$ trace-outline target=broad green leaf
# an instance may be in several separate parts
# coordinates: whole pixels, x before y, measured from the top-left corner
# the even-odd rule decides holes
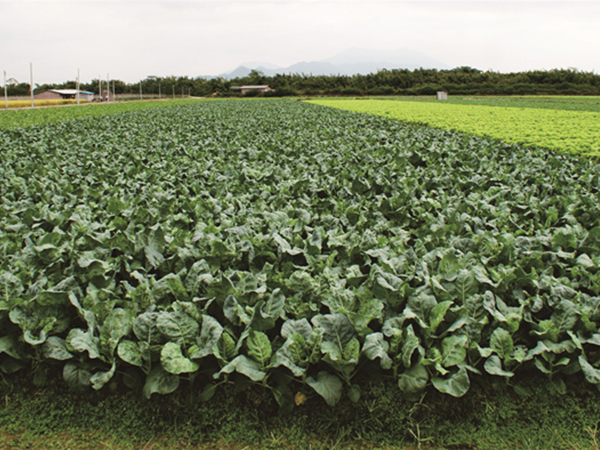
[[[534,363],[535,367],[543,373],[548,375],[552,375],[552,369],[543,361],[539,358],[534,358]]]
[[[290,370],[294,376],[298,377],[303,376],[306,370],[305,368],[300,366],[299,364],[306,365],[305,358],[298,350],[299,349],[292,350],[293,341],[289,338],[275,353],[272,358],[269,368],[274,368],[283,366]]]
[[[433,307],[430,313],[429,322],[429,327],[431,334],[435,333],[438,327],[443,321],[448,310],[453,303],[452,301],[446,301],[439,303]]]
[[[235,371],[247,377],[251,380],[257,382],[262,381],[267,376],[266,372],[262,371],[258,363],[250,359],[244,355],[239,355],[222,368],[220,372],[214,374],[214,378],[217,379],[223,374],[229,374]]]
[[[100,342],[103,350],[107,351],[112,354],[116,348],[120,340],[131,332],[135,316],[132,312],[121,308],[115,308],[105,320],[101,328]]]
[[[430,295],[425,292],[422,292],[417,295],[410,297],[407,302],[407,309],[415,315],[421,322],[423,327],[426,328],[427,327],[426,322],[430,315],[431,310],[436,306],[437,302],[434,296]],[[405,311],[405,315],[408,313]]]
[[[229,333],[223,332],[221,336],[217,342],[217,345],[213,352],[217,358],[227,361],[232,360],[237,354],[236,343]]]
[[[572,301],[566,300],[562,300],[558,305],[555,310],[551,318],[554,323],[560,332],[565,332],[572,329],[577,321],[578,317],[577,310],[575,306]]]
[[[475,276],[473,272],[467,269],[461,269],[454,283],[458,297],[458,298],[463,305],[467,298],[472,294],[476,293],[477,289],[477,282]]]
[[[101,389],[104,385],[110,381],[114,375],[116,370],[116,362],[113,362],[111,368],[107,371],[102,372],[98,372],[94,374],[90,377],[90,381],[93,389],[97,390]]]
[[[138,343],[128,340],[124,340],[118,343],[117,352],[118,356],[124,361],[134,366],[143,367],[143,357],[142,352]]]
[[[448,281],[454,281],[456,278],[460,269],[460,265],[457,258],[453,252],[447,252],[442,258],[439,264],[438,269],[439,273]]]
[[[426,368],[421,364],[416,364],[408,369],[403,373],[399,375],[398,384],[400,391],[412,398],[416,395],[419,395],[425,388],[429,379],[429,375]]]
[[[345,347],[342,356],[345,361],[358,362],[359,357],[360,353],[360,343],[357,338],[352,338]]]
[[[313,255],[320,254],[322,249],[322,239],[321,234],[319,230],[315,229],[310,236],[308,242],[307,249],[309,253]]]
[[[248,356],[260,364],[263,368],[267,366],[272,355],[272,348],[268,337],[265,333],[257,331],[252,331],[247,341],[248,351]]]
[[[166,372],[160,365],[156,365],[147,376],[143,391],[144,396],[149,400],[152,394],[169,394],[175,391],[179,387],[180,381],[179,376]]]
[[[200,359],[212,354],[223,332],[223,328],[217,320],[211,316],[207,315],[202,315],[202,325],[200,335],[196,340],[199,350],[195,353],[191,355],[191,359]]]
[[[285,297],[278,288],[271,295],[266,303],[262,300],[256,303],[250,322],[250,327],[255,330],[260,331],[266,331],[272,329],[283,312],[285,301]]]
[[[79,329],[72,329],[69,333],[66,339],[66,344],[69,351],[87,352],[90,359],[100,358],[100,350],[98,346],[100,340],[89,333]]]
[[[386,337],[391,337],[395,334],[394,330],[402,331],[404,328],[404,323],[406,320],[406,316],[403,315],[390,318],[385,321],[382,328],[382,332]]]
[[[148,262],[152,268],[156,269],[164,262],[165,258],[162,253],[164,245],[164,243],[161,244],[158,240],[151,239],[149,243],[144,247],[144,251],[146,258]]]
[[[23,357],[19,349],[19,342],[15,336],[7,335],[9,336],[4,336],[0,338],[0,353],[4,353],[16,359],[22,359]],[[61,338],[54,338],[52,342],[54,343],[54,339],[60,339],[60,341],[64,342]]]
[[[320,395],[326,402],[330,406],[335,406],[341,398],[342,394],[342,382],[338,377],[325,371],[321,371],[317,374],[317,378],[309,377],[306,379],[306,383]]]
[[[193,341],[199,336],[199,326],[197,321],[183,312],[175,311],[177,312],[164,312],[160,313],[156,321],[156,325],[161,333],[170,340],[178,342],[187,341]]]
[[[503,370],[502,366],[502,362],[497,355],[492,355],[485,361],[484,368],[486,372],[492,375],[507,377],[515,376],[513,372]]]
[[[284,339],[288,339],[293,333],[297,333],[301,335],[305,340],[308,340],[312,332],[312,327],[308,321],[309,320],[304,319],[296,320],[290,319],[283,323],[281,330],[281,335]]]
[[[454,373],[449,378],[442,378],[436,377],[432,378],[432,384],[440,392],[451,395],[454,397],[461,397],[467,392],[470,386],[470,382],[466,368],[460,368],[458,372]]]
[[[3,307],[2,306],[3,304],[5,308],[15,300],[20,297],[24,290],[21,280],[10,272],[2,272],[0,275],[0,311]]]
[[[170,274],[162,278],[167,280],[169,289],[176,300],[186,301],[189,299],[189,295],[184,286],[179,276],[175,274]]]
[[[26,330],[23,334],[23,338],[25,342],[33,346],[39,345],[44,343],[46,340],[47,335],[46,331],[42,329],[39,333],[39,336],[35,336],[32,332],[31,330]]]
[[[277,320],[283,312],[285,303],[285,296],[278,287],[272,293],[267,301],[261,310],[261,312],[264,318],[271,318]]]
[[[247,324],[250,322],[250,318],[245,310],[233,296],[234,295],[229,295],[225,300],[223,308],[223,312],[225,316],[233,325],[238,326],[243,324]]]
[[[161,351],[161,364],[165,371],[177,375],[184,373],[189,373],[197,371],[199,367],[199,365],[184,356],[180,344],[172,342],[168,342],[163,347]]]
[[[405,368],[409,368],[412,364],[413,355],[415,351],[419,349],[421,342],[418,336],[417,337],[411,324],[406,329],[405,334],[405,338],[401,348],[400,354],[402,362]]]
[[[315,316],[312,320],[314,326],[323,330],[323,342],[332,342],[340,348],[341,353],[345,347],[357,334],[346,316],[342,314],[329,314],[327,315],[323,315]]]
[[[600,370],[593,367],[582,354],[579,357],[579,363],[581,367],[583,373],[587,381],[591,383],[596,385],[600,384]]]
[[[164,338],[159,329],[157,323],[160,313],[156,312],[147,312],[137,316],[133,325],[133,332],[140,341],[150,344],[158,344],[162,342]]]
[[[73,355],[67,349],[65,340],[59,337],[55,336],[51,336],[47,338],[42,347],[43,352],[45,357],[51,359],[63,361],[73,358]],[[0,343],[0,352],[2,349]],[[14,357],[14,355],[10,355]],[[3,338],[0,341],[1,342]]]
[[[446,338],[442,342],[442,358],[440,362],[444,367],[451,367],[459,364],[465,360],[466,356],[466,352],[467,336],[463,335],[459,336],[454,335]]]
[[[502,359],[506,362],[510,359],[512,355],[514,350],[514,346],[512,338],[510,333],[506,330],[502,328],[497,328],[492,334],[490,341],[490,346],[498,355]]]
[[[91,384],[91,380],[92,374],[86,369],[80,367],[74,363],[69,362],[64,366],[63,371],[63,378],[66,382],[71,388],[78,389],[84,387],[89,387]]]
[[[389,344],[384,338],[383,334],[379,332],[366,335],[365,341],[363,345],[362,352],[368,359],[373,360],[379,358],[382,369],[387,370],[391,369],[392,365],[392,360],[388,354]]]
[[[112,338],[118,340],[127,335],[131,332],[134,319],[134,315],[131,311],[121,308],[115,308],[105,320],[103,324],[103,328],[108,328],[109,334]]]

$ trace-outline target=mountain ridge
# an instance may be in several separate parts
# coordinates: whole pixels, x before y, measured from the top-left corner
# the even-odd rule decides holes
[[[352,48],[343,51],[331,57],[322,60],[312,61],[302,61],[283,67],[264,62],[256,63],[249,62],[242,64],[230,71],[214,76],[203,76],[199,78],[219,78],[230,79],[247,77],[253,69],[260,72],[267,76],[274,76],[278,74],[301,74],[318,76],[319,75],[349,75],[374,73],[380,70],[405,69],[412,70],[420,68],[434,68],[441,69],[450,68],[446,64],[424,54],[403,49],[393,50],[367,49],[361,48]]]

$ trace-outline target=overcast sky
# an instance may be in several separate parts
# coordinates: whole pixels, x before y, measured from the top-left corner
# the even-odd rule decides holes
[[[174,75],[192,76],[217,74],[228,71],[247,61],[261,61],[283,66],[302,61],[322,60],[352,47],[381,50],[401,49],[418,52],[440,61],[449,67],[466,66],[503,72],[571,67],[586,71],[600,72],[600,0],[574,1],[537,1],[479,0],[475,1],[431,0],[408,1],[396,0],[355,1],[281,0],[264,1],[250,0],[196,0],[186,1],[84,0],[58,1],[0,0],[0,69],[21,82],[29,80],[29,62],[34,65],[34,82],[38,84],[74,80],[80,68],[82,81],[88,81],[100,75],[131,82],[153,75],[163,76]]]

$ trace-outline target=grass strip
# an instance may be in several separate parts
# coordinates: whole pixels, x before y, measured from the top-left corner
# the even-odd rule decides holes
[[[35,126],[61,122],[75,119],[95,117],[118,114],[125,112],[167,107],[188,104],[198,102],[198,99],[180,99],[178,100],[164,100],[98,104],[83,104],[78,107],[73,106],[67,107],[49,107],[38,109],[8,110],[0,112],[0,129],[11,129]]]
[[[42,388],[20,383],[3,383],[0,411],[0,447],[4,449],[43,449],[50,448],[94,450],[104,448],[123,450],[138,448],[167,449],[331,449],[335,448],[354,449],[491,449],[521,448],[536,449],[598,449],[596,438],[600,408],[596,391],[583,382],[575,383],[567,394],[559,395],[537,374],[521,382],[520,396],[505,382],[478,384],[463,398],[455,399],[429,388],[419,402],[406,402],[392,381],[385,379],[362,379],[361,384],[364,394],[356,404],[346,398],[335,407],[329,407],[316,395],[305,392],[307,401],[290,414],[281,414],[271,395],[260,387],[244,388],[230,386],[220,391],[212,402],[204,403],[199,400],[199,391],[192,383],[174,394],[146,400],[137,392],[112,392],[70,391],[58,380]]]

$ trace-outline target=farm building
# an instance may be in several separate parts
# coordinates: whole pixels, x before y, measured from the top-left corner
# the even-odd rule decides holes
[[[54,100],[73,99],[77,98],[77,89],[51,89],[39,93],[34,95],[34,99],[39,100]],[[84,91],[79,90],[80,100],[85,101],[94,101],[94,92]]]
[[[249,91],[268,92],[272,91],[274,90],[267,85],[244,85],[246,86],[241,86],[231,87],[231,90],[240,90],[242,95]]]
[[[103,90],[98,100],[101,102],[114,101],[115,99],[113,93],[107,90]]]

